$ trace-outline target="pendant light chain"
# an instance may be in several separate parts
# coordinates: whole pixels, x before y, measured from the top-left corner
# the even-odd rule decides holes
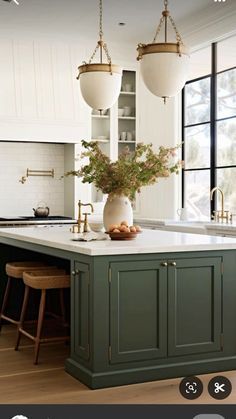
[[[179,32],[177,28],[174,20],[170,14],[168,10],[168,0],[164,0],[164,5],[165,9],[162,13],[162,18],[161,16],[160,22],[158,26],[154,37],[152,43],[156,43],[157,36],[159,35],[161,28],[164,22],[165,22],[165,42],[167,42],[167,19],[169,18],[175,33],[177,42],[180,45],[184,44],[183,43],[182,39]]]
[[[111,68],[112,63],[107,46],[107,45],[103,40],[103,17],[102,0],[99,0],[99,40],[91,57],[89,61],[89,65],[92,62],[98,50],[100,49],[100,63],[102,63],[102,51],[104,50],[107,61]],[[112,71],[111,69],[111,73],[112,75]]]

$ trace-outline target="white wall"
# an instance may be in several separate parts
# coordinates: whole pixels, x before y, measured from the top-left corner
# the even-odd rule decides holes
[[[26,143],[4,142],[0,142],[0,216],[19,215],[33,215],[32,208],[37,206],[40,201],[45,201],[49,207],[51,215],[64,215],[64,181],[60,179],[64,172],[64,145],[58,144]],[[55,169],[55,177],[28,177],[24,185],[18,181],[26,174],[27,168],[37,170],[50,170]]]
[[[159,146],[171,147],[181,143],[181,138],[179,138],[178,126],[177,109],[178,98],[174,98],[168,99],[165,105],[162,99],[156,97],[148,91],[140,76],[139,85],[139,135],[138,142],[152,143],[155,150],[158,151]],[[174,218],[178,205],[178,175],[172,175],[168,178],[164,179],[160,179],[158,183],[149,187],[142,188],[139,199],[138,212],[138,216],[152,218]]]

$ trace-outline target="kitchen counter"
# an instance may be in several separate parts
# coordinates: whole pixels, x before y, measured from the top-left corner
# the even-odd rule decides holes
[[[97,242],[73,242],[69,227],[37,227],[0,228],[0,269],[2,274],[0,287],[3,287],[5,262],[12,260],[21,260],[29,257],[56,258],[57,262],[66,264],[71,270],[71,287],[70,292],[71,314],[71,346],[70,355],[65,364],[65,368],[68,373],[91,388],[100,388],[169,378],[203,374],[236,369],[236,334],[235,325],[232,319],[236,318],[236,239],[156,230],[144,230],[134,241],[112,241],[108,239]]]
[[[218,233],[223,236],[225,235],[234,236],[236,237],[236,223],[231,224],[221,223],[222,222],[217,223],[213,221],[200,221],[194,220],[184,221],[168,219],[157,219],[139,218],[135,219],[135,223],[139,224],[146,228],[159,229],[169,231],[173,231],[189,233],[200,234],[205,234],[214,235]]]
[[[43,227],[35,226],[37,227],[15,228],[4,228],[0,229],[0,237],[17,240],[28,243],[45,246],[86,255],[92,256],[132,254],[160,253],[167,252],[182,252],[232,249],[236,249],[236,239],[216,237],[214,236],[187,234],[168,231],[152,230],[144,230],[135,240],[129,241],[111,241],[108,237],[107,240],[84,242],[76,242],[71,239],[77,236],[70,232],[68,226],[54,227]]]

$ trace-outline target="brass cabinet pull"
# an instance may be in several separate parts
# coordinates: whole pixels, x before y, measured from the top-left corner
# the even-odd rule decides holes
[[[79,270],[77,269],[75,270],[74,270],[70,273],[74,276],[76,275],[79,274]]]
[[[172,263],[171,261],[169,265],[173,267],[176,267],[177,265],[178,264],[174,261],[172,261]]]
[[[161,262],[161,266],[166,267],[168,266],[168,263],[166,262]]]

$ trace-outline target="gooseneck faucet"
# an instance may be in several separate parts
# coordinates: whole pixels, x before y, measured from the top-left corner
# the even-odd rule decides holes
[[[83,222],[84,226],[83,232],[87,232],[88,230],[88,223],[87,216],[91,214],[89,213],[83,213],[84,217],[85,216],[84,220],[82,220],[81,211],[82,206],[90,206],[91,210],[91,212],[94,212],[93,205],[91,203],[83,204],[80,199],[78,203],[78,205],[79,210],[78,211],[78,231],[79,233],[81,229],[81,225]]]
[[[215,187],[211,190],[210,194],[210,198],[212,201],[214,192],[218,190],[221,194],[221,213],[223,216],[224,210],[224,194],[222,190],[222,189],[219,188],[219,187]]]
[[[232,223],[232,214],[230,214],[230,211],[225,211],[224,208],[224,194],[221,188],[217,187],[215,187],[211,190],[210,194],[210,198],[212,201],[214,192],[219,191],[221,194],[221,210],[219,211],[213,211],[213,217],[212,217],[214,221],[218,221],[218,223],[221,219],[222,223],[225,219],[227,224],[230,220]]]

